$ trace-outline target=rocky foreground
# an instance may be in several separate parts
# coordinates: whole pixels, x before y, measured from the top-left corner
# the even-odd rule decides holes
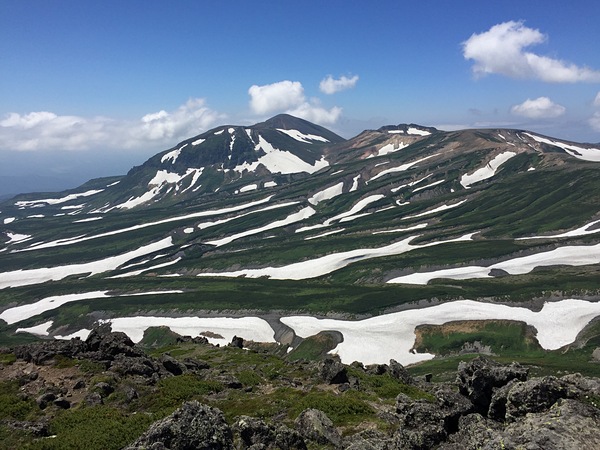
[[[101,411],[104,407],[121,412],[120,421],[144,413],[149,418],[161,417],[121,446],[128,449],[306,449],[325,448],[364,449],[569,449],[600,448],[600,379],[573,374],[560,377],[528,378],[528,369],[515,363],[506,367],[482,356],[460,363],[454,383],[431,383],[428,378],[415,379],[399,364],[392,360],[388,365],[344,365],[334,359],[317,362],[277,360],[279,370],[266,376],[261,363],[244,366],[242,371],[235,364],[235,357],[247,364],[247,353],[267,361],[264,349],[241,349],[253,345],[235,337],[230,348],[215,349],[202,338],[182,338],[171,353],[149,352],[135,345],[126,335],[97,329],[86,340],[48,341],[2,350],[0,377],[5,386],[18,385],[14,400],[6,393],[3,402],[13,405],[18,401],[32,407],[26,414],[17,415],[16,409],[0,405],[2,431],[19,435],[4,446],[26,448],[81,448],[87,440],[83,434],[79,443],[52,446],[62,438],[54,423],[67,412]],[[328,412],[333,417],[343,405],[345,419],[332,420],[316,400],[313,408],[309,403],[292,419],[282,395],[274,415],[261,408],[270,402],[274,391],[299,399],[305,394],[318,392],[317,398],[360,401],[337,403]],[[175,398],[177,408],[151,409],[152,402],[165,394],[165,381],[177,378],[200,386],[213,386],[210,392],[193,391]],[[257,399],[256,408],[248,414],[234,414],[232,398],[239,404],[245,397]],[[396,390],[391,399],[376,388],[390,385]],[[195,357],[194,349],[204,349],[204,355],[213,355],[210,362]],[[176,353],[192,356],[177,357]]]

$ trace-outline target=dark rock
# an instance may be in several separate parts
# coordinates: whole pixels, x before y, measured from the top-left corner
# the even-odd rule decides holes
[[[73,357],[86,351],[86,346],[84,342],[78,339],[73,339],[69,341],[46,341],[30,344],[15,347],[14,352],[16,358],[28,362],[32,362],[38,365],[50,365],[55,363],[56,356]]]
[[[331,421],[324,412],[316,409],[306,409],[296,418],[295,423],[296,428],[303,437],[322,445],[329,444],[339,448],[341,444],[341,437]]]
[[[342,363],[336,360],[329,358],[327,358],[320,363],[319,368],[319,374],[322,380],[330,384],[340,384],[348,382],[347,369]]]
[[[17,421],[9,420],[4,422],[8,428],[16,430],[22,430],[36,437],[45,437],[49,436],[49,425],[47,421],[43,420],[35,422],[25,421]]]
[[[227,424],[221,411],[194,401],[185,403],[177,410],[169,416],[152,424],[146,432],[126,449],[131,450],[136,450],[161,448],[173,450],[219,450],[234,449],[231,429]],[[158,443],[161,447],[155,447]]]
[[[437,450],[473,450],[482,449],[484,444],[496,438],[499,434],[499,425],[493,421],[484,417],[477,413],[464,416],[459,419],[458,432],[450,435],[447,441],[439,446]]]
[[[37,405],[41,408],[39,409],[44,409],[57,398],[56,394],[52,392],[48,392],[39,396],[36,400]]]
[[[278,449],[285,450],[306,449],[306,445],[302,437],[299,433],[284,426],[275,427],[268,425],[262,420],[246,416],[240,416],[232,427],[234,432],[238,434],[243,444],[243,448],[262,448],[272,450]]]
[[[134,400],[138,398],[139,398],[138,392],[132,387],[128,386],[129,387],[125,387],[124,391],[127,404]]]
[[[404,367],[403,365],[392,359],[389,365],[389,372],[390,376],[406,384],[413,384],[414,382],[412,377]]]
[[[101,395],[97,392],[91,392],[84,398],[84,402],[89,406],[98,406],[103,404],[104,403]]]
[[[347,450],[394,450],[396,449],[391,438],[383,433],[376,430],[367,430],[355,434],[344,439],[343,444],[343,448]]]
[[[110,370],[122,376],[129,375],[139,375],[150,379],[154,374],[161,372],[162,365],[160,365],[153,359],[146,357],[129,357],[125,355],[117,354],[110,366]]]
[[[133,346],[135,345],[125,333],[121,332],[112,332],[102,337],[98,350],[103,354],[114,357],[115,355],[138,356],[143,356],[143,352]]]
[[[488,450],[500,448],[509,449],[515,449],[525,448],[529,450],[569,450],[592,449],[600,448],[600,411],[593,406],[570,399],[559,399],[549,410],[539,413],[531,413],[521,417],[518,421],[511,423],[500,433],[493,438],[486,441],[482,440],[481,448]]]
[[[57,397],[53,402],[54,405],[62,409],[68,409],[72,406],[71,405],[70,401],[69,401],[63,397]]]
[[[208,345],[210,344],[207,338],[203,336],[197,336],[192,338],[191,336],[182,336],[176,338],[176,342],[179,343],[191,343],[203,345]]]
[[[441,409],[437,404],[422,400],[414,400],[404,394],[399,394],[396,400],[396,411],[400,419],[400,428],[394,436],[394,442],[395,448],[410,449],[429,449],[438,444],[446,439],[447,433],[445,427],[444,415]]]
[[[201,370],[205,370],[210,368],[210,366],[207,362],[195,359],[189,358],[183,358],[182,362],[188,370],[196,372]]]
[[[432,390],[437,400],[437,404],[442,414],[444,422],[444,427],[447,433],[454,433],[458,430],[460,418],[473,412],[474,408],[472,403],[468,399],[457,392],[453,389],[447,386],[442,385]]]
[[[242,349],[244,346],[244,342],[243,338],[235,336],[234,336],[229,346],[238,348]]]
[[[86,384],[84,380],[78,380],[73,386],[73,390],[77,390],[85,388]]]
[[[490,359],[480,356],[467,363],[462,361],[458,367],[457,381],[459,388],[461,394],[469,398],[476,408],[476,411],[483,415],[487,414],[490,405],[494,390],[503,386],[513,379],[520,381],[526,381],[529,369],[524,368],[517,363],[513,363],[508,366],[504,366]]]
[[[497,420],[502,420],[513,421],[529,413],[536,413],[544,411],[548,409],[560,399],[575,398],[581,392],[565,381],[556,378],[548,375],[548,377],[534,379],[524,382],[514,382],[506,386],[506,389],[499,390],[493,397],[490,407],[490,416]],[[505,413],[504,418],[502,415],[502,409]]]
[[[180,375],[188,371],[185,365],[169,355],[163,354],[159,360],[160,362],[167,371],[174,375]]]
[[[375,375],[382,375],[388,372],[389,368],[388,365],[384,364],[373,364],[365,367],[365,369],[368,374]]]
[[[93,392],[95,392],[99,393],[102,398],[106,398],[107,397],[112,393],[114,392],[114,388],[109,384],[105,382],[98,382],[100,383],[96,383],[93,387]]]

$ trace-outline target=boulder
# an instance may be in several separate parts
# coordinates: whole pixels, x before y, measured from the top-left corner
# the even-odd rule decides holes
[[[413,384],[414,380],[407,370],[405,369],[403,365],[392,359],[389,365],[389,372],[390,376],[406,384]]]
[[[524,448],[531,450],[575,450],[600,448],[600,410],[588,404],[570,399],[560,399],[549,409],[540,413],[531,413],[510,424],[501,432],[491,439],[487,440],[482,439],[480,448],[487,450],[501,448],[514,450]]]
[[[331,358],[327,358],[319,364],[319,374],[322,380],[329,384],[340,384],[348,382],[347,369],[342,363],[336,360]]]
[[[233,444],[232,431],[225,421],[223,414],[220,410],[201,404],[195,400],[184,404],[169,416],[152,424],[146,432],[126,449],[128,450],[157,449],[182,450],[233,450]]]
[[[284,426],[275,426],[267,425],[263,420],[241,415],[232,426],[233,431],[239,436],[243,448],[262,448],[270,450],[305,450],[307,447],[301,435],[296,431]]]
[[[332,445],[337,448],[341,446],[341,436],[325,413],[316,409],[307,409],[302,411],[295,421],[296,428],[303,437],[322,445]]]
[[[458,367],[457,382],[460,393],[470,399],[475,407],[476,411],[483,415],[487,414],[490,405],[494,390],[504,386],[512,380],[525,381],[528,375],[528,370],[516,363],[506,366],[500,364],[483,356],[480,356],[469,362],[461,362]]]
[[[229,346],[238,348],[242,349],[244,346],[244,342],[243,338],[237,336],[233,336],[231,343],[230,342]]]
[[[504,388],[496,392],[492,398],[489,415],[497,420],[513,421],[529,413],[536,413],[548,410],[553,405],[560,399],[573,398],[577,397],[580,391],[565,381],[556,378],[552,376],[541,378],[537,378],[524,382],[515,382],[511,383]]]
[[[188,371],[186,365],[180,362],[174,358],[167,354],[163,354],[159,359],[160,362],[165,369],[169,372],[174,375],[180,375]]]
[[[400,420],[400,427],[394,436],[394,448],[411,449],[418,450],[431,448],[445,440],[447,436],[444,417],[441,408],[435,403],[424,400],[415,400],[404,394],[399,394],[396,400],[396,412]]]
[[[343,448],[347,450],[394,450],[396,449],[391,438],[380,431],[374,430],[366,430],[347,437],[343,440]]]

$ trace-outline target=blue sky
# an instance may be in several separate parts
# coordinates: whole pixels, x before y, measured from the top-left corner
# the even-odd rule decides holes
[[[186,138],[221,124],[252,124],[284,111],[297,114],[350,138],[366,128],[408,122],[448,129],[485,126],[524,128],[558,138],[586,142],[600,142],[600,2],[594,1],[427,1],[421,2],[287,1],[52,1],[4,0],[0,2],[0,177],[27,180],[32,185],[50,177],[72,186],[91,177],[125,173],[132,166]]]

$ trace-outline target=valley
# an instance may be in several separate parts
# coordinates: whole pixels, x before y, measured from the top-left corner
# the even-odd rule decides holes
[[[340,332],[344,340],[331,350],[345,362],[384,363],[393,358],[406,365],[432,359],[435,354],[412,352],[417,326],[464,320],[512,320],[533,326],[542,349],[568,348],[594,321],[599,290],[598,146],[567,142],[519,130],[499,129],[446,132],[413,124],[381,127],[346,140],[319,126],[288,115],[280,115],[251,127],[224,125],[180,143],[133,168],[126,176],[92,180],[72,192],[21,195],[0,204],[3,243],[0,249],[0,296],[1,342],[6,344],[36,337],[83,338],[99,323],[108,323],[137,341],[149,327],[166,326],[184,334],[217,333],[226,343],[234,336],[292,347],[324,330]],[[262,316],[290,329],[287,340],[277,339],[275,331]]]

